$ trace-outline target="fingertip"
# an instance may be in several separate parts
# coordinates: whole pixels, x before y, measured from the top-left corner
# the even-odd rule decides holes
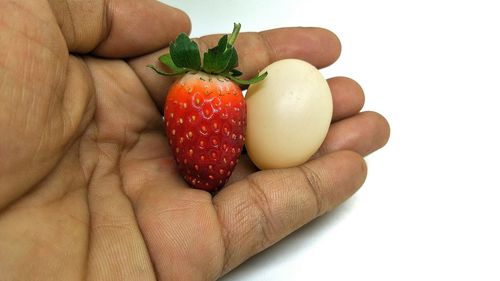
[[[391,131],[390,124],[386,118],[381,114],[377,112],[371,111],[362,112],[371,117],[372,122],[371,126],[374,128],[377,128],[376,133],[377,131],[377,136],[376,138],[378,146],[378,147],[382,147],[386,145],[390,138]]]
[[[329,57],[330,57],[331,63],[333,63],[338,60],[341,54],[342,50],[342,45],[340,40],[338,36],[332,31],[328,29],[322,28],[316,28],[318,29],[318,33],[323,33],[322,37],[327,38],[329,39],[324,41],[324,45],[322,45],[324,53]]]
[[[314,65],[318,68],[322,68],[332,64],[339,58],[341,50],[341,44],[339,39],[335,33],[327,29],[318,27],[291,27],[287,28],[279,28],[265,31],[261,33],[273,50],[274,55],[273,60],[279,60],[289,58],[295,58],[304,60]]]
[[[171,17],[173,22],[177,22],[178,26],[174,28],[181,30],[177,33],[183,32],[189,35],[191,33],[192,29],[192,23],[190,18],[188,14],[182,10],[173,6],[170,6],[164,3],[157,1],[158,2],[162,5],[163,5],[165,10],[170,9],[171,13],[170,17]]]
[[[380,114],[375,112],[367,111],[345,119],[333,123],[330,128],[325,140],[319,150],[317,157],[326,154],[343,150],[350,150],[365,156],[383,147],[389,139],[390,131],[389,125],[386,119]]]
[[[326,67],[332,64],[337,61],[341,54],[342,47],[341,42],[338,36],[332,31],[328,29],[320,27],[300,27],[302,28],[297,28],[303,32],[297,32],[297,40],[302,40],[306,43],[311,45],[307,46],[312,49],[309,52],[316,54],[316,56],[312,56],[308,54],[307,60],[312,64],[320,68]],[[303,49],[307,51],[307,48]]]
[[[349,117],[358,113],[363,108],[365,101],[365,97],[364,92],[362,88],[356,81],[352,79],[347,77],[339,76],[327,80],[329,86],[331,90],[333,103],[334,113],[333,120],[340,120]]]

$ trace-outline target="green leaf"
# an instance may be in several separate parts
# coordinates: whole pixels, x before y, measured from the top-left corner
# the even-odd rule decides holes
[[[234,47],[230,46],[231,52],[231,57],[230,57],[228,65],[225,68],[223,72],[226,72],[231,70],[238,66],[238,55],[236,50]]]
[[[228,44],[228,36],[224,35],[219,41],[217,46],[208,50],[204,55],[203,64],[203,70],[207,72],[207,73],[218,74],[225,72],[228,67],[229,63],[234,61],[235,51],[233,47]]]
[[[194,70],[201,70],[201,60],[198,45],[188,37],[185,33],[181,33],[176,39],[170,46],[170,55],[174,64],[178,68],[186,68]]]
[[[170,53],[168,53],[159,57],[159,61],[164,65],[168,67],[171,71],[175,73],[184,71],[186,69],[177,66],[173,61],[171,56]]]
[[[203,67],[202,65],[198,45],[188,37],[189,36],[182,32],[170,46],[170,53],[160,56],[159,61],[171,70],[171,72],[165,72],[152,65],[147,65],[157,73],[164,76],[169,76],[183,74],[191,70],[198,71],[203,71],[210,74],[219,74],[241,85],[248,85],[260,82],[266,78],[267,72],[247,80],[236,78],[242,75],[242,72],[236,69],[238,65],[238,55],[236,50],[233,46],[239,34],[241,26],[240,24],[235,23],[231,34],[222,36],[215,47],[208,50],[203,57]]]
[[[230,75],[227,75],[226,77],[237,83],[241,85],[248,85],[257,83],[263,80],[267,77],[268,73],[266,72],[264,73],[259,75],[252,78],[248,80],[243,80]]]

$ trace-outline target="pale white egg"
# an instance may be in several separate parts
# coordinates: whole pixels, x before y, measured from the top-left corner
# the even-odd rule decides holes
[[[296,59],[286,59],[269,64],[262,72],[268,71],[266,79],[249,87],[246,95],[247,113],[246,147],[249,156],[256,166],[262,169],[283,168],[296,166],[304,163],[318,150],[325,138],[331,122],[333,111],[332,96],[328,85],[322,74],[312,65],[304,61]]]

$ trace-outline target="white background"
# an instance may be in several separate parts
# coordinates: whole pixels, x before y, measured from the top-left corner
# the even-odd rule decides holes
[[[193,27],[192,36],[229,32],[234,22],[242,22],[244,32],[284,26],[320,26],[333,30],[343,42],[342,56],[337,63],[322,71],[327,76],[350,76],[363,86],[366,96],[365,110],[374,110],[382,113],[389,119],[392,131],[391,139],[385,148],[367,157],[369,176],[363,188],[341,207],[318,219],[266,251],[250,260],[225,277],[223,281],[242,280],[500,280],[500,124],[500,11],[494,1],[353,1],[283,0],[275,1],[215,0],[209,1],[163,0],[184,10],[191,16]]]

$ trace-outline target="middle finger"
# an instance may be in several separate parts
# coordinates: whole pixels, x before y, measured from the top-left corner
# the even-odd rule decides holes
[[[331,64],[339,57],[341,48],[339,40],[335,34],[328,30],[320,28],[281,28],[260,32],[242,33],[235,45],[239,55],[239,65],[238,69],[245,74],[241,78],[246,79],[254,75],[260,70],[274,61],[289,58],[298,58],[309,62],[319,68],[327,66]],[[159,51],[145,56],[130,60],[129,63],[144,84],[159,109],[163,108],[166,92],[174,78],[169,78],[159,77],[145,65],[154,64],[159,68],[158,57],[169,50],[165,49]],[[216,45],[220,35],[209,35],[194,40],[197,41],[202,53],[208,48]]]

